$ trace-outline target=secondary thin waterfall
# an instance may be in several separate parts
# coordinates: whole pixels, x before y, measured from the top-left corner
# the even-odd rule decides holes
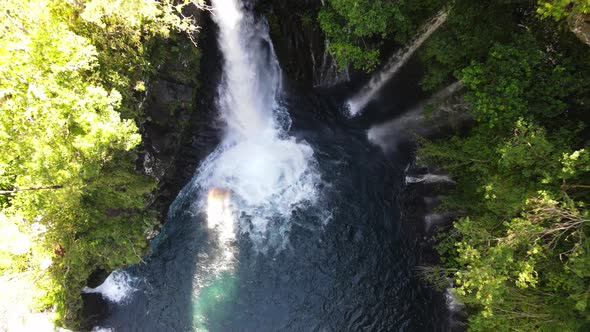
[[[419,33],[414,38],[411,42],[408,47],[401,49],[392,56],[388,62],[378,74],[374,75],[368,83],[347,102],[348,113],[350,117],[357,116],[370,101],[374,98],[377,93],[399,70],[411,57],[414,53],[447,19],[447,11],[441,11],[431,19],[421,28]]]
[[[367,137],[371,143],[378,145],[385,151],[389,151],[397,149],[399,142],[406,137],[410,137],[414,135],[426,135],[444,121],[435,117],[427,118],[424,113],[426,106],[433,105],[439,103],[451,96],[460,90],[464,86],[461,82],[457,81],[440,90],[426,101],[419,104],[415,107],[401,116],[384,123],[373,125],[367,132]]]
[[[220,28],[218,41],[224,58],[224,67],[217,102],[221,117],[227,126],[222,144],[202,163],[192,183],[205,191],[213,190],[227,192],[231,199],[230,205],[238,217],[236,228],[241,232],[249,235],[255,247],[263,251],[285,245],[291,212],[315,201],[318,194],[316,189],[319,178],[312,150],[309,145],[288,135],[290,120],[287,112],[279,103],[281,88],[281,71],[270,40],[266,20],[256,21],[251,13],[247,12],[238,0],[212,0],[214,20]]]

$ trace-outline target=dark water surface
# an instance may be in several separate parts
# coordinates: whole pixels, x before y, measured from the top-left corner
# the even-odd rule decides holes
[[[366,125],[341,117],[340,103],[327,96],[312,95],[285,101],[293,119],[292,136],[305,140],[313,147],[323,181],[322,199],[318,205],[293,212],[288,244],[285,249],[262,254],[255,251],[248,237],[238,237],[233,246],[237,253],[237,261],[233,269],[211,276],[210,265],[202,263],[219,254],[219,249],[205,224],[203,215],[195,212],[190,204],[198,199],[190,190],[181,193],[171,208],[169,219],[162,233],[153,244],[153,254],[146,259],[147,264],[130,267],[126,271],[136,279],[133,285],[136,289],[124,304],[109,303],[109,316],[99,325],[119,331],[443,331],[448,330],[448,314],[442,296],[423,283],[415,272],[421,253],[413,220],[405,220],[401,210],[404,186],[404,170],[411,157],[405,152],[387,156],[366,140]],[[204,285],[195,297],[195,280],[202,280]]]

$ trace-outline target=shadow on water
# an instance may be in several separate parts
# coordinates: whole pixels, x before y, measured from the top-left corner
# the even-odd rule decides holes
[[[202,252],[207,249],[202,246],[206,243],[206,233],[199,231],[200,223],[194,222],[194,217],[187,212],[181,212],[171,220],[157,241],[157,255],[147,259],[148,265],[131,267],[128,271],[133,277],[139,278],[137,290],[131,295],[131,299],[113,311],[103,326],[113,328],[117,331],[191,331],[193,317],[190,309],[192,305],[192,277],[195,272],[196,260]],[[178,250],[178,246],[182,246],[182,250]]]
[[[195,192],[181,192],[172,203],[162,231],[151,243],[150,252],[144,259],[145,263],[138,264],[124,269],[133,278],[131,283],[134,290],[127,299],[121,303],[108,302],[105,315],[99,322],[97,327],[119,331],[194,331],[195,319],[193,285],[199,261],[209,254],[212,235],[206,228],[203,214],[198,214],[191,206],[197,199]],[[195,132],[185,140],[186,144],[179,150],[180,158],[188,165],[195,165],[209,154],[219,142],[220,128],[216,113],[215,101],[221,68],[221,57],[216,41],[217,28],[208,16],[204,16],[202,39],[199,42],[202,48],[207,50],[201,59],[201,86],[199,90],[199,99],[195,101],[197,110],[191,125]],[[191,178],[195,170],[194,166],[189,169],[182,169],[179,164],[176,171],[179,175],[178,181]],[[213,315],[213,307],[202,305],[202,312]],[[216,297],[215,290],[203,291],[204,296]]]
[[[197,200],[196,193],[190,189],[180,194],[170,211],[169,220],[163,231],[152,244],[153,254],[146,259],[147,264],[130,267],[126,271],[134,280],[131,286],[135,289],[128,300],[112,308],[110,315],[100,326],[107,328],[112,328],[116,331],[188,331],[205,330],[204,321],[223,318],[223,310],[219,307],[231,295],[235,280],[233,275],[224,272],[217,274],[210,272],[218,267],[214,266],[219,254],[216,235],[207,228],[204,215],[197,212],[193,203]],[[194,287],[201,284],[201,288]]]

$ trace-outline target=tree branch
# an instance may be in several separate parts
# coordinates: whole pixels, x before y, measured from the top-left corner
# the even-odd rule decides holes
[[[51,190],[60,189],[64,187],[61,185],[48,185],[46,186],[40,186],[30,187],[20,188],[16,188],[12,190],[0,190],[0,195],[11,195],[20,192],[24,191],[45,190]]]

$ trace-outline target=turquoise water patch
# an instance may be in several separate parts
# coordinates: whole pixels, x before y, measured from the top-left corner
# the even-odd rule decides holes
[[[217,278],[211,281],[209,285],[201,289],[199,293],[194,300],[193,305],[193,329],[200,332],[209,331],[208,324],[209,321],[221,322],[226,318],[229,308],[235,298],[237,287],[237,277],[231,272],[224,272]]]

